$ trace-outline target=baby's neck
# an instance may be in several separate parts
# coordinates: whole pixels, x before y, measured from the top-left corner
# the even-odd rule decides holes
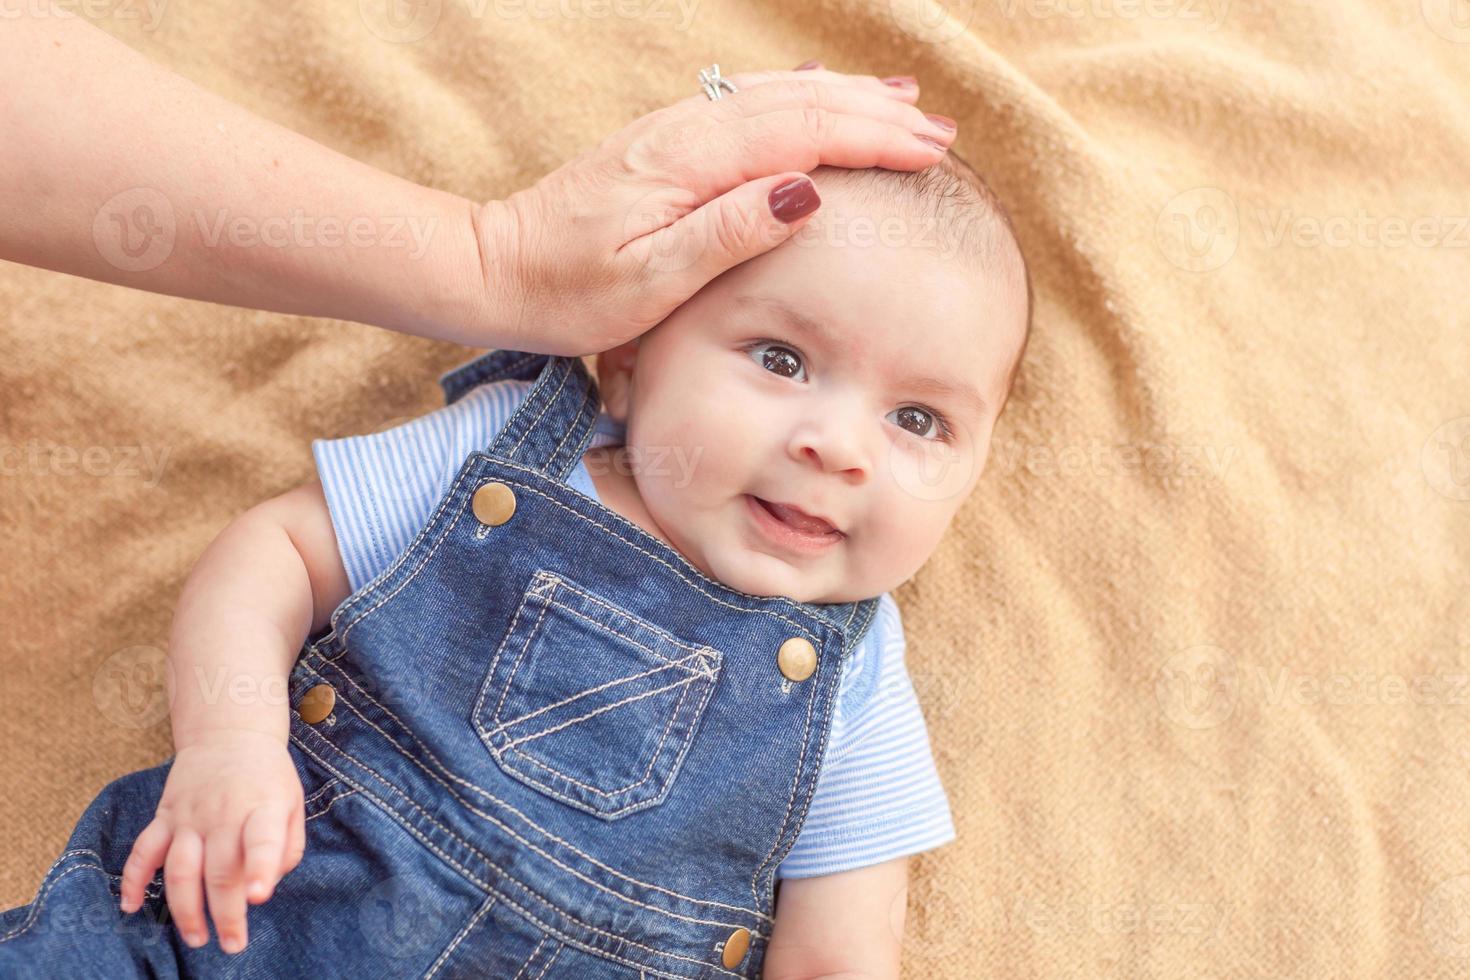
[[[619,456],[624,450],[624,446],[605,446],[588,450],[584,455],[584,462],[600,499],[605,506],[636,524],[672,548],[673,544],[653,520],[643,503],[634,478],[620,463]]]

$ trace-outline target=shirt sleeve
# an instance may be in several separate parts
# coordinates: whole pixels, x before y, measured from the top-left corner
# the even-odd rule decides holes
[[[535,382],[510,379],[474,388],[452,404],[378,433],[312,442],[312,450],[349,583],[355,592],[393,564],[425,525],[469,454],[488,448]]]
[[[808,812],[797,841],[776,872],[779,878],[810,877],[854,869],[937,847],[957,837],[948,802],[936,769],[922,712],[904,664],[905,643],[897,603],[885,592],[872,628],[843,673],[829,745]]]

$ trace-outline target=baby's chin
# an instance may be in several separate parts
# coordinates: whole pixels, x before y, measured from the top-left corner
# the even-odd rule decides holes
[[[820,573],[803,570],[772,556],[745,554],[734,556],[713,556],[708,563],[711,567],[701,569],[705,574],[731,589],[758,597],[781,597],[804,603],[825,604],[855,601],[876,596],[883,590],[864,592],[847,583],[834,583]]]

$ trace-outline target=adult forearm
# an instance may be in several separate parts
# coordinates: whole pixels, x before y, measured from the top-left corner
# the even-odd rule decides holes
[[[0,258],[173,295],[282,312],[347,319],[485,347],[497,339],[469,200],[384,173],[249,112],[163,68],[78,18],[23,16],[6,23],[0,42],[0,144]]]

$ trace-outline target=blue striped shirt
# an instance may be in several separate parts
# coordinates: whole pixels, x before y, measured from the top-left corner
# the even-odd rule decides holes
[[[876,619],[844,667],[827,748],[810,807],[795,844],[776,872],[780,878],[807,877],[844,871],[936,847],[956,837],[948,804],[934,763],[924,719],[904,663],[905,643],[898,606],[890,594],[882,594]],[[477,386],[453,404],[376,433],[311,443],[345,569],[355,592],[394,563],[425,524],[468,454],[488,448],[533,383],[512,379]],[[597,421],[590,447],[623,444],[624,428],[604,412]],[[599,499],[587,467],[579,462],[568,477],[570,486],[595,500]]]

